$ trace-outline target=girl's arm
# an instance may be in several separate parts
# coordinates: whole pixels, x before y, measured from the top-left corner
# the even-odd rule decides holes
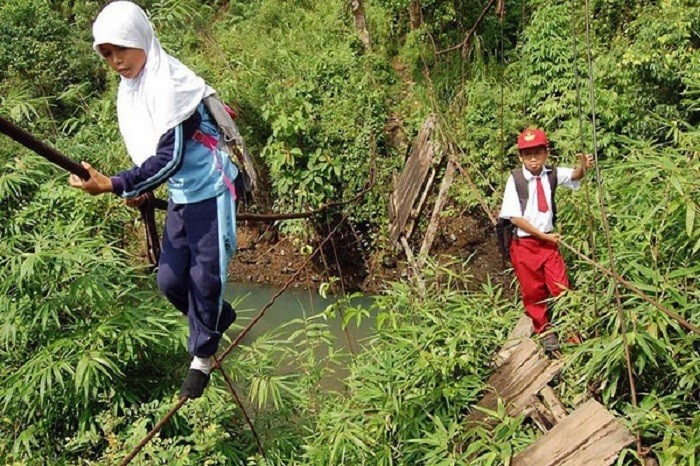
[[[112,192],[125,198],[133,198],[154,189],[168,180],[182,165],[185,143],[199,127],[201,120],[199,113],[195,111],[188,119],[168,131],[160,138],[157,149],[156,154],[146,159],[142,165],[119,173],[111,178]]]
[[[136,198],[142,194],[152,190],[163,183],[179,169],[183,161],[185,143],[199,127],[201,120],[199,113],[195,112],[192,116],[175,127],[167,131],[160,139],[155,155],[148,158],[141,166],[123,171],[110,178],[93,168],[89,163],[81,162],[91,176],[87,182],[72,174],[69,179],[70,185],[81,189],[93,195],[109,192],[114,193],[128,199]]]

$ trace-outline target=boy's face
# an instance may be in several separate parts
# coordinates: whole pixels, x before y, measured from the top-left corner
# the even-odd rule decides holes
[[[125,78],[130,79],[137,77],[142,70],[146,62],[146,52],[138,48],[130,48],[118,46],[111,44],[100,44],[98,47],[100,54],[107,62],[111,68]]]
[[[524,166],[528,170],[534,175],[539,175],[544,167],[549,152],[547,146],[539,146],[537,147],[529,148],[520,150],[519,157]]]

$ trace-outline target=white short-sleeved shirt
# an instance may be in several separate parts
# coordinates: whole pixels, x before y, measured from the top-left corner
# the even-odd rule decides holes
[[[536,183],[536,176],[522,166],[523,173],[528,185],[528,200],[524,212],[521,211],[520,203],[517,192],[514,179],[512,173],[508,178],[505,189],[503,200],[499,217],[509,219],[515,217],[522,217],[540,231],[546,233],[552,232],[553,226],[552,221],[553,217],[551,189],[547,175],[552,169],[545,167],[540,175],[545,195],[549,208],[547,212],[539,212],[537,204]],[[580,182],[572,180],[573,169],[559,167],[557,171],[558,185],[575,190],[580,187]],[[531,236],[518,228],[517,233],[518,237]]]

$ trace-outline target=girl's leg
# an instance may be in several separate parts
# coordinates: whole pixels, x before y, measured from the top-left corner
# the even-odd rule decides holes
[[[223,301],[224,286],[226,282],[228,262],[236,248],[235,223],[235,211],[231,209],[232,202],[226,202],[230,197],[226,191],[223,195],[197,203],[187,205],[185,219],[189,246],[192,258],[190,271],[188,320],[190,324],[189,351],[194,357],[207,358],[216,352],[222,333],[235,321],[235,313],[230,305]]]
[[[221,285],[220,298],[220,311],[217,321],[216,328],[223,333],[236,319],[235,311],[229,302],[224,301],[224,296],[226,285],[228,281],[228,266],[230,261],[233,257],[237,248],[236,211],[236,201],[227,189],[217,197],[217,215],[218,225],[220,274],[219,277]]]
[[[159,263],[157,281],[162,294],[184,315],[188,315],[189,303],[189,282],[190,252],[185,232],[183,215],[184,205],[179,205],[169,202],[163,236],[162,247]]]
[[[192,258],[190,273],[189,311],[188,315],[190,331],[188,346],[189,351],[194,357],[187,376],[182,386],[180,396],[190,398],[199,398],[209,381],[210,358],[217,350],[222,333],[235,321],[236,315],[231,305],[222,299],[227,278],[228,263],[236,249],[235,206],[228,191],[216,198],[190,205],[185,217],[188,228],[188,240]]]

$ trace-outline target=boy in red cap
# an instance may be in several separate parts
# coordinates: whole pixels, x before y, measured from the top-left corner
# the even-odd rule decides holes
[[[532,320],[535,334],[543,334],[541,338],[545,351],[552,352],[560,350],[557,333],[547,331],[551,325],[548,314],[547,300],[560,294],[569,287],[564,261],[558,249],[559,234],[553,232],[556,210],[553,193],[559,185],[575,190],[579,188],[579,182],[585,175],[585,170],[593,165],[593,156],[579,154],[580,164],[574,169],[561,167],[554,169],[544,166],[549,154],[549,144],[545,132],[538,129],[527,129],[519,135],[518,142],[519,157],[523,167],[514,170],[507,181],[500,214],[500,218],[509,219],[517,229],[510,246],[510,256],[514,271],[520,284],[525,311]]]

